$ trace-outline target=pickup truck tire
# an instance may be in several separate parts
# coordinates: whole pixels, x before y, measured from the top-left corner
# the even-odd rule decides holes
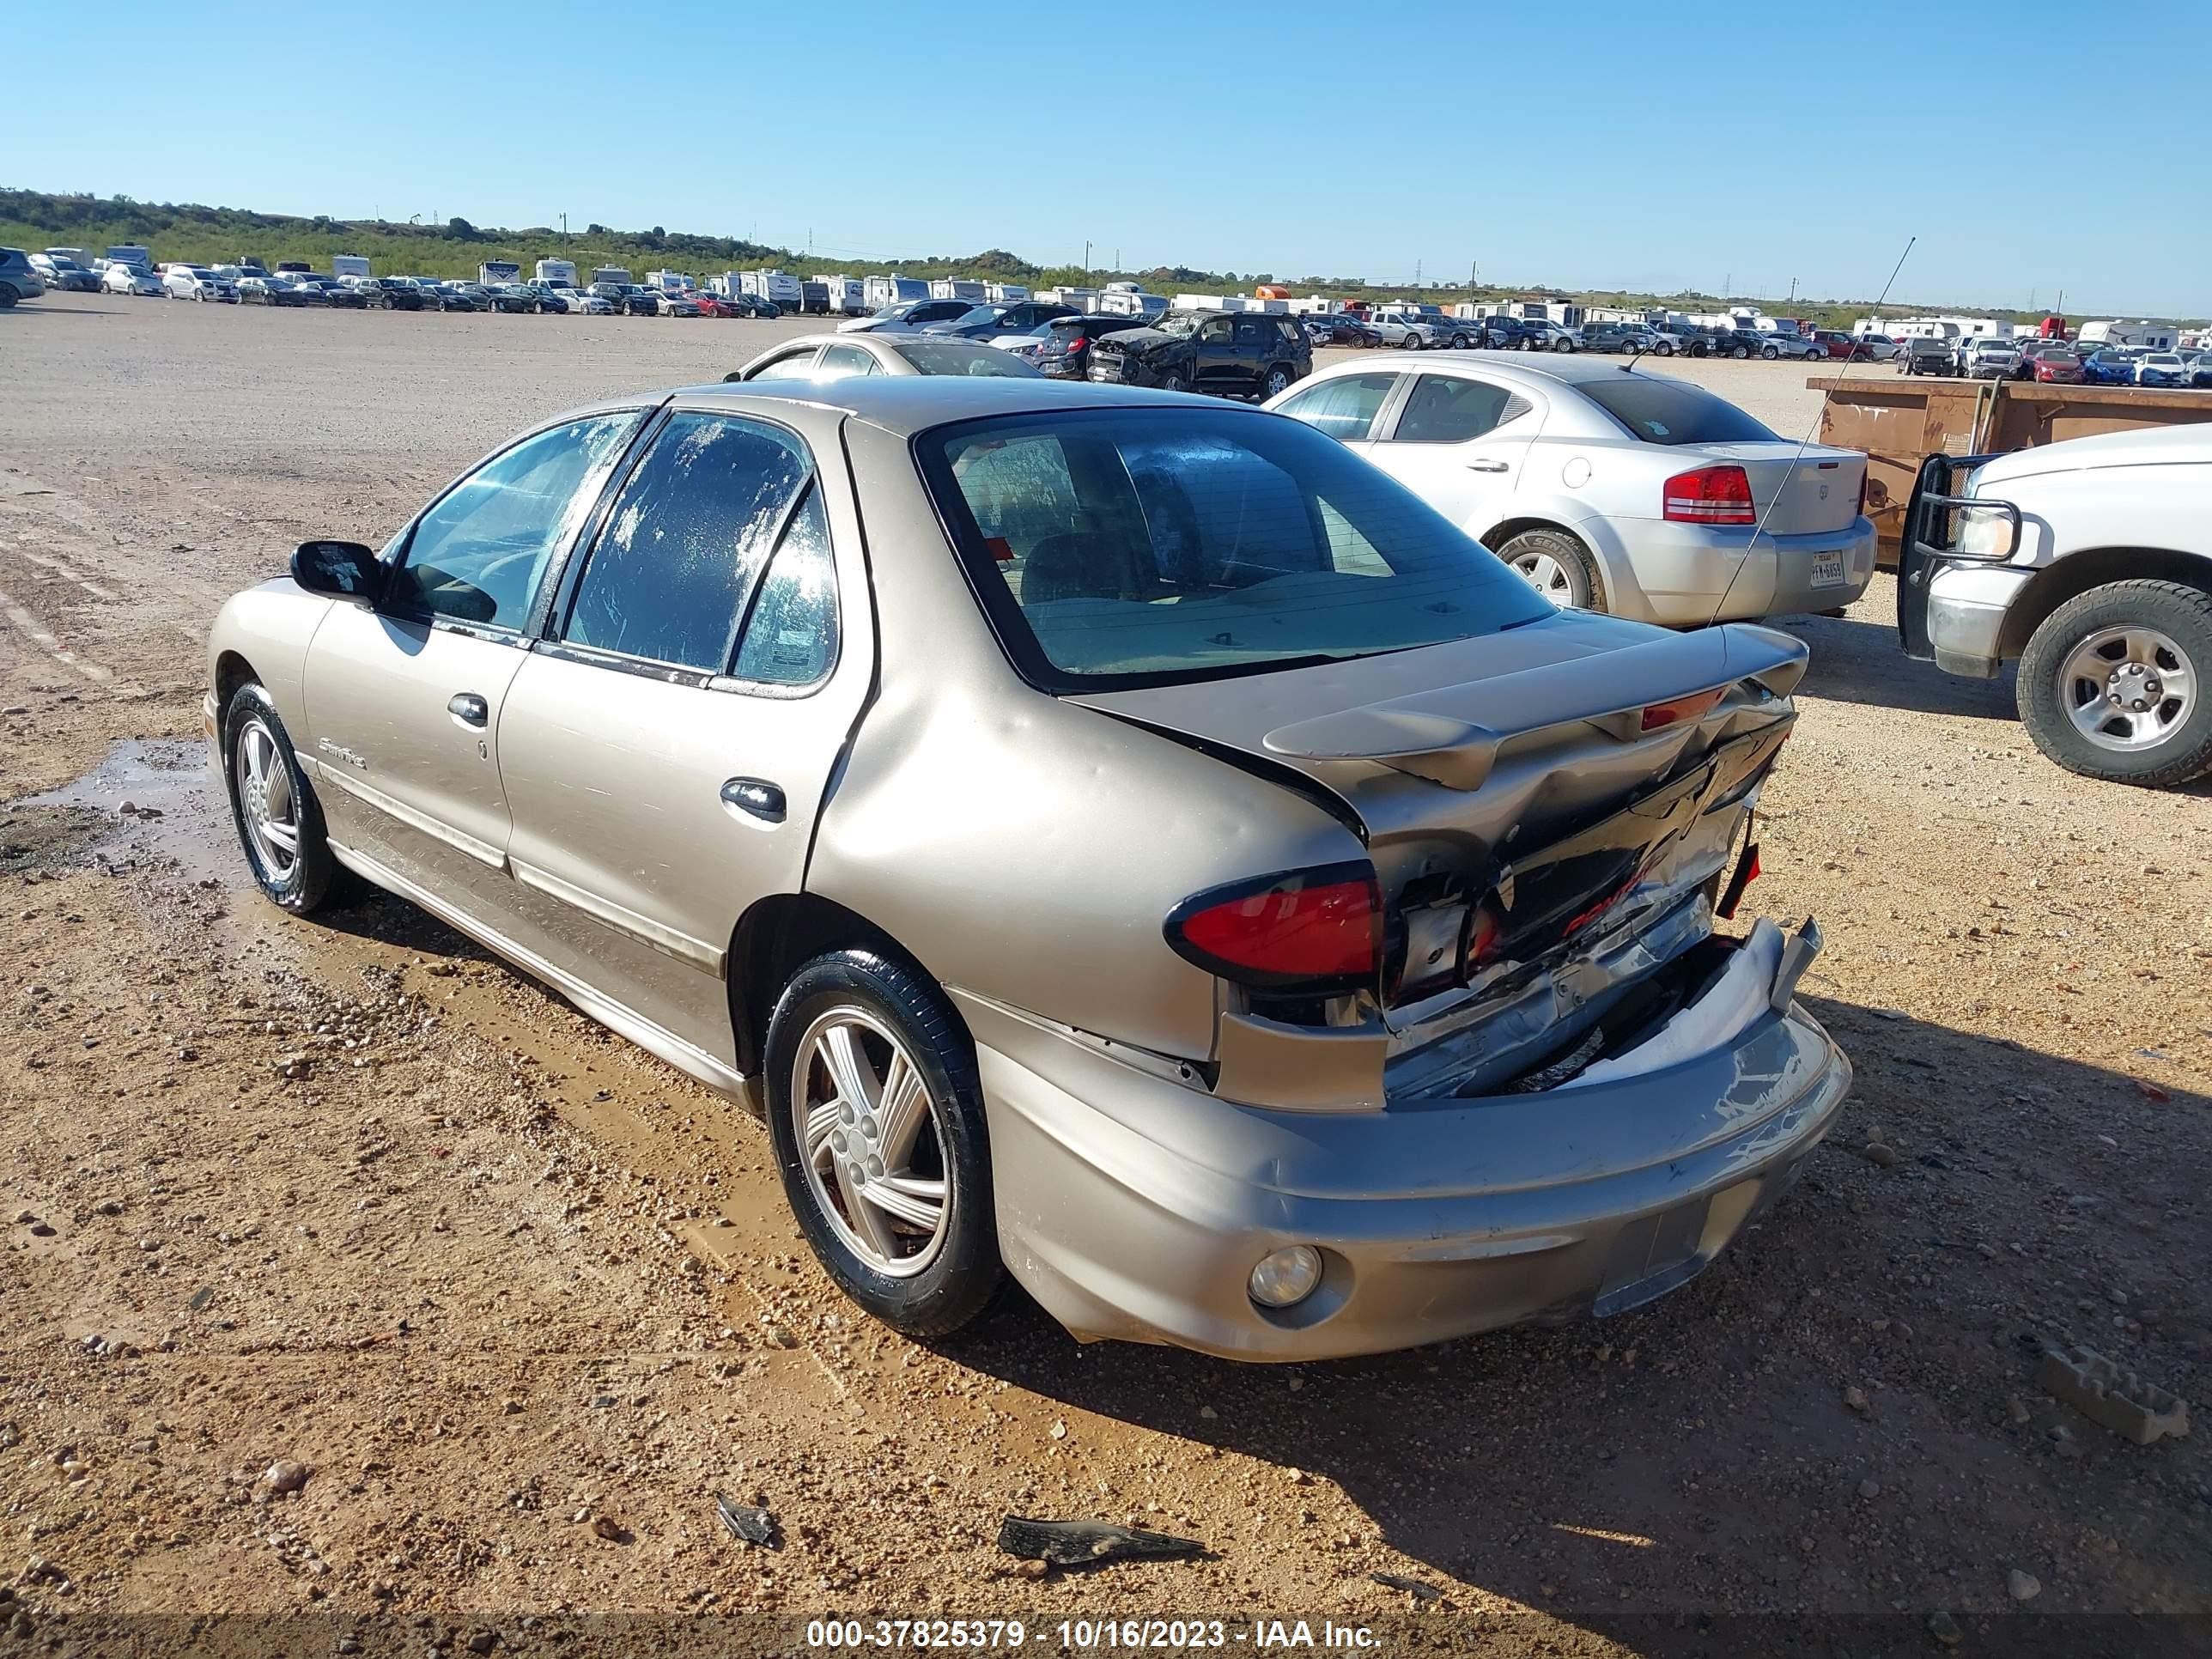
[[[1556,605],[1600,611],[1605,611],[1604,591],[1595,559],[1585,544],[1569,532],[1542,526],[1517,533],[1498,550],[1498,556]]]
[[[1735,360],[1745,360],[1750,356],[1749,348],[1742,344],[1736,344],[1730,349],[1729,356]]]
[[[1401,344],[1405,350],[1418,350],[1423,348],[1420,336],[1416,332],[1409,331]]]
[[[2133,579],[2098,586],[2063,604],[2034,630],[2019,663],[2016,693],[2020,715],[2033,743],[2049,760],[2080,775],[2148,787],[2176,787],[2212,770],[2212,706],[2204,676],[2212,675],[2212,592],[2179,582]],[[2186,677],[2170,684],[2160,672]]]
[[[1675,348],[1671,342],[1662,340],[1653,349],[1654,354],[1662,357],[1670,357],[1675,354]]]

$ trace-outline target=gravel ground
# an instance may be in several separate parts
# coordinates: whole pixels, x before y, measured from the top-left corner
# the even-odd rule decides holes
[[[0,1515],[14,1530],[15,1609],[33,1628],[69,1613],[386,1612],[440,1639],[569,1612],[1157,1615],[1328,1616],[1457,1638],[1474,1615],[1500,1652],[1661,1650],[1709,1619],[1872,1620],[1854,1653],[2024,1639],[2006,1615],[2212,1612],[2212,1463],[2203,1437],[2130,1445],[2035,1386],[2039,1352],[2074,1337],[2194,1402],[2212,1405],[2205,1163],[2212,806],[2081,782],[2042,763],[2013,720],[2008,686],[1950,681],[1896,652],[1887,577],[1843,619],[1790,619],[1814,647],[1798,731],[1772,787],[1756,909],[1820,918],[1831,942],[1804,989],[1859,1069],[1842,1126],[1776,1214],[1707,1273],[1659,1304],[1601,1324],[1285,1371],[1126,1346],[1079,1348],[1024,1304],[957,1340],[925,1348],[859,1320],[815,1268],[787,1217],[755,1125],[398,902],[371,897],[313,925],[284,919],[250,892],[200,768],[198,650],[214,607],[312,533],[381,541],[426,492],[526,420],[620,388],[714,379],[799,324],[322,314],[56,295],[0,319]],[[1128,1519],[1205,1540],[1206,1559],[1031,1581],[992,1547],[1005,1512]],[[1671,364],[1794,435],[1818,410],[1802,372],[1778,363]],[[717,1524],[714,1493],[775,1508],[786,1547],[748,1549]],[[1443,1592],[1432,1602],[1375,1582],[1379,1571]]]

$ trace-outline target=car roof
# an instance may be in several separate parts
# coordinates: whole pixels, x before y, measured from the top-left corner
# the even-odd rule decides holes
[[[1528,362],[1493,351],[1445,349],[1420,352],[1417,359],[1389,366],[1418,371],[1438,368],[1477,370],[1486,378],[1510,382],[1516,381],[1538,388],[1558,384],[1577,386],[1613,378],[1627,372],[1625,363],[1578,354],[1556,354]],[[1352,359],[1317,370],[1312,379],[1328,378],[1346,373],[1374,373],[1377,366],[1366,359]]]
[[[855,376],[830,381],[714,383],[672,388],[647,395],[655,401],[674,398],[690,408],[724,404],[736,410],[774,401],[836,410],[902,438],[944,424],[973,418],[1087,409],[1162,406],[1209,411],[1237,410],[1257,415],[1245,406],[1195,394],[1025,377],[911,376]],[[610,399],[558,417],[565,421],[605,410],[636,408],[639,398]],[[852,337],[823,337],[851,343]]]

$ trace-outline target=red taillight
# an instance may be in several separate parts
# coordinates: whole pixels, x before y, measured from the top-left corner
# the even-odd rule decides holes
[[[1072,356],[1078,355],[1086,348],[1088,342],[1087,337],[1079,334],[1068,339],[1064,349],[1066,355]]]
[[[1376,982],[1381,942],[1381,897],[1375,873],[1366,864],[1346,864],[1276,875],[1209,890],[1188,899],[1169,915],[1164,929],[1168,942],[1181,956],[1207,971],[1255,988],[1320,993],[1351,990]]]
[[[1663,488],[1663,517],[1668,521],[1729,526],[1753,526],[1757,520],[1747,472],[1739,465],[1713,465],[1679,474],[1668,479]]]
[[[1641,711],[1639,730],[1647,733],[1676,725],[1700,719],[1718,703],[1724,691],[1717,689],[1645,706]]]

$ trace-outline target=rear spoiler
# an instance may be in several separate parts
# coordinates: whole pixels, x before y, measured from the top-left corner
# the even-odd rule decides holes
[[[1787,696],[1802,678],[1809,658],[1807,645],[1792,635],[1761,626],[1739,623],[1667,635],[1639,645],[1541,665],[1510,675],[1444,687],[1285,726],[1267,733],[1262,745],[1271,753],[1295,759],[1364,761],[1382,764],[1455,789],[1476,789],[1487,779],[1500,747],[1511,738],[1576,722],[1605,723],[1653,705],[1750,680],[1776,696]],[[1638,730],[1632,722],[1615,728],[1616,735],[1632,738]]]

